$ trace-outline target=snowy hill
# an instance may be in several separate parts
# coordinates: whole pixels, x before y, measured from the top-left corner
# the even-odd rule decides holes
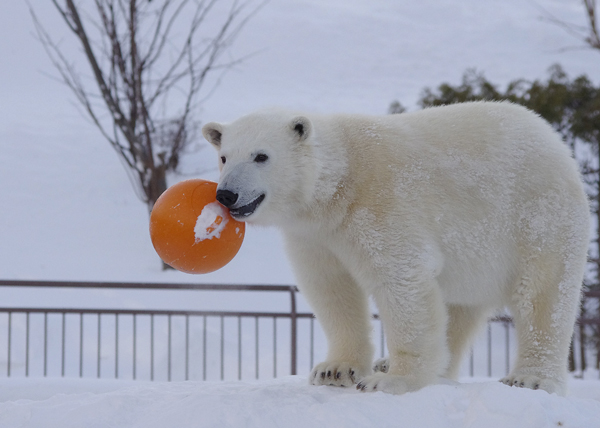
[[[274,105],[323,112],[350,112],[385,114],[390,102],[397,99],[414,111],[421,88],[447,81],[457,83],[466,67],[483,70],[490,81],[504,84],[516,78],[543,78],[549,65],[559,62],[571,76],[586,73],[596,82],[600,72],[597,52],[565,49],[578,43],[558,27],[539,20],[543,9],[566,21],[583,24],[582,6],[578,0],[506,0],[443,2],[432,0],[270,0],[249,23],[232,51],[233,57],[255,53],[229,73],[203,105],[202,121],[228,121],[257,108]],[[295,282],[276,230],[249,228],[240,254],[222,270],[201,277],[162,271],[148,236],[148,212],[138,200],[116,155],[74,104],[71,93],[48,75],[56,75],[40,44],[32,37],[33,25],[25,2],[5,2],[0,19],[0,56],[0,279],[31,279],[289,284]],[[295,426],[383,427],[387,426],[600,427],[600,381],[572,381],[572,395],[565,399],[538,391],[511,389],[495,382],[457,386],[439,385],[399,397],[328,388],[309,388],[301,376],[270,381],[155,384],[80,380],[0,379],[0,427],[104,427]],[[188,296],[86,293],[0,290],[1,305],[126,305],[130,307],[194,307]],[[50,2],[30,1],[45,24],[75,56],[78,52]],[[207,171],[202,177],[216,180],[215,156],[208,147],[184,160],[186,172]],[[248,306],[265,303],[244,300]]]
[[[385,114],[390,102],[397,99],[413,110],[421,88],[446,81],[457,82],[465,69],[472,66],[484,71],[491,81],[503,84],[515,78],[541,78],[552,63],[561,62],[569,74],[587,73],[593,78],[598,75],[597,53],[583,50],[558,50],[578,43],[561,29],[538,19],[543,14],[534,2],[496,0],[485,2],[469,0],[459,2],[374,0],[298,1],[270,0],[249,23],[232,49],[234,58],[255,53],[226,74],[212,96],[203,104],[202,121],[227,121],[260,107],[276,105],[313,111]],[[224,269],[202,277],[162,272],[146,231],[148,215],[143,204],[137,200],[123,168],[113,151],[79,109],[67,88],[47,75],[57,76],[39,42],[35,40],[26,2],[8,2],[4,7],[0,25],[2,66],[0,70],[0,184],[0,198],[3,208],[0,212],[0,277],[38,279],[186,281],[261,283],[294,283],[276,231],[250,228],[240,254]],[[40,17],[75,59],[79,50],[50,2],[31,2]],[[583,23],[583,14],[578,0],[538,2],[550,12],[570,22]],[[206,145],[203,150],[185,160],[187,172],[212,170],[203,177],[217,179],[214,150]]]

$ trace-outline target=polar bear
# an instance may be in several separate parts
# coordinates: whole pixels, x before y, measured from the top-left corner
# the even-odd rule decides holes
[[[311,306],[329,341],[327,359],[313,368],[308,380],[315,385],[349,386],[356,383],[361,391],[381,391],[398,394],[417,390],[444,377],[456,378],[461,358],[475,331],[495,309],[508,307],[514,319],[518,341],[518,353],[512,372],[502,380],[505,384],[566,394],[568,349],[578,308],[589,237],[589,208],[576,163],[560,138],[543,119],[525,108],[513,104],[480,102],[451,105],[396,115],[381,116],[300,114],[275,109],[249,114],[229,124],[209,123],[202,128],[203,136],[218,149],[221,170],[217,198],[236,219],[259,225],[279,226],[302,293]],[[386,370],[373,373],[369,295],[374,299],[384,326],[389,354]]]

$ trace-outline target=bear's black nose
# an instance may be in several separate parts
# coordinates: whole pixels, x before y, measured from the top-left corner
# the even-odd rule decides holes
[[[216,196],[217,201],[223,205],[228,208],[232,206],[236,202],[238,198],[238,194],[232,192],[228,190],[218,190]]]

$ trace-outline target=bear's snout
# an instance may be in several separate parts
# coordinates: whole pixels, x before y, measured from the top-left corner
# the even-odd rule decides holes
[[[216,196],[217,201],[220,203],[224,206],[228,208],[235,204],[238,199],[238,194],[232,192],[228,190],[218,190]]]

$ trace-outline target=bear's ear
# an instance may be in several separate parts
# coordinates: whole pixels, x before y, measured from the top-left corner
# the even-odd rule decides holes
[[[218,150],[221,146],[221,140],[223,129],[222,125],[218,123],[214,122],[210,122],[202,127],[202,133],[205,139],[210,143]]]
[[[312,129],[312,125],[309,119],[302,116],[298,116],[293,119],[290,123],[290,127],[296,136],[299,141],[305,140],[310,134]]]

